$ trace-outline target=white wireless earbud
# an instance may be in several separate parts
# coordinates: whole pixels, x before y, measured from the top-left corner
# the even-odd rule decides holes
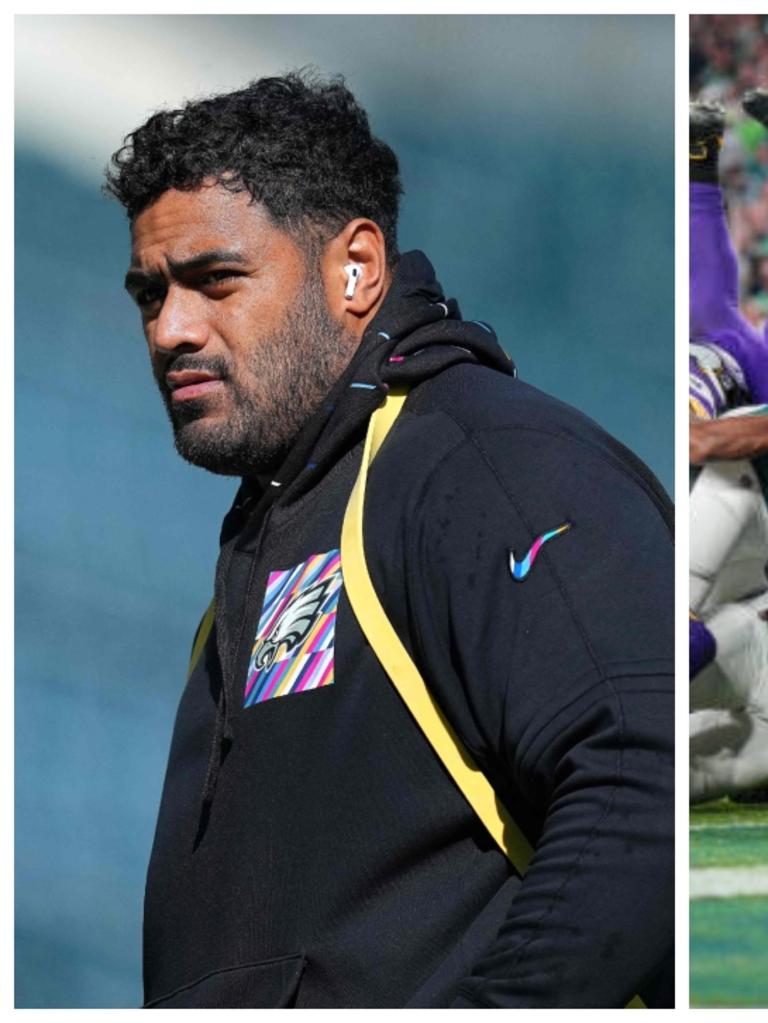
[[[344,296],[346,298],[350,298],[354,297],[354,293],[358,281],[362,275],[362,267],[358,264],[347,264],[344,269],[347,276],[347,284]]]

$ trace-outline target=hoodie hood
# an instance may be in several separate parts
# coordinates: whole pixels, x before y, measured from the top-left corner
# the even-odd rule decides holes
[[[262,487],[252,479],[244,480],[221,528],[221,551],[215,576],[216,634],[222,672],[215,731],[203,791],[197,845],[204,834],[220,766],[234,739],[230,720],[235,688],[235,665],[239,636],[232,628],[226,609],[225,594],[234,552],[243,533],[258,530],[273,505],[287,506],[311,490],[345,454],[363,440],[370,418],[392,386],[404,386],[409,389],[453,365],[464,362],[480,363],[515,377],[515,366],[499,345],[493,328],[480,321],[463,321],[457,301],[445,298],[430,261],[418,250],[402,255],[380,310],[368,326],[349,365],[299,435],[285,461],[268,486]]]

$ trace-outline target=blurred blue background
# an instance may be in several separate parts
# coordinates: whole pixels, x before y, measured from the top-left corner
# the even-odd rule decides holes
[[[636,16],[246,16],[27,16],[17,18],[16,164],[16,750],[16,1005],[20,1007],[132,1007],[141,1003],[141,916],[144,879],[170,735],[193,631],[211,592],[219,526],[236,484],[189,467],[174,454],[165,416],[149,372],[139,322],[120,284],[128,263],[128,236],[122,210],[98,192],[109,153],[154,109],[309,63],[344,75],[369,113],[374,130],[399,153],[405,189],[400,248],[423,248],[466,317],[491,321],[524,378],[584,410],[637,452],[671,490],[673,463],[673,18]]]

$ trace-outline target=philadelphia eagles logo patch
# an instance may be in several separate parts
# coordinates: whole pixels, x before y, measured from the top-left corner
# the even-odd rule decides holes
[[[339,549],[323,554],[316,554],[290,570],[272,572],[269,576],[262,610],[248,668],[244,699],[245,707],[273,698],[329,685],[334,682],[334,647],[336,614],[342,579]]]

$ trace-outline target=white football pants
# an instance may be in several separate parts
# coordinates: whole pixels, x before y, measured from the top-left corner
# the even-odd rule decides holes
[[[698,802],[768,784],[768,622],[761,616],[768,613],[765,566],[768,559],[768,509],[753,466],[747,460],[706,464],[691,492],[690,596],[692,609],[701,615],[716,640],[716,659],[691,682],[691,802]]]

